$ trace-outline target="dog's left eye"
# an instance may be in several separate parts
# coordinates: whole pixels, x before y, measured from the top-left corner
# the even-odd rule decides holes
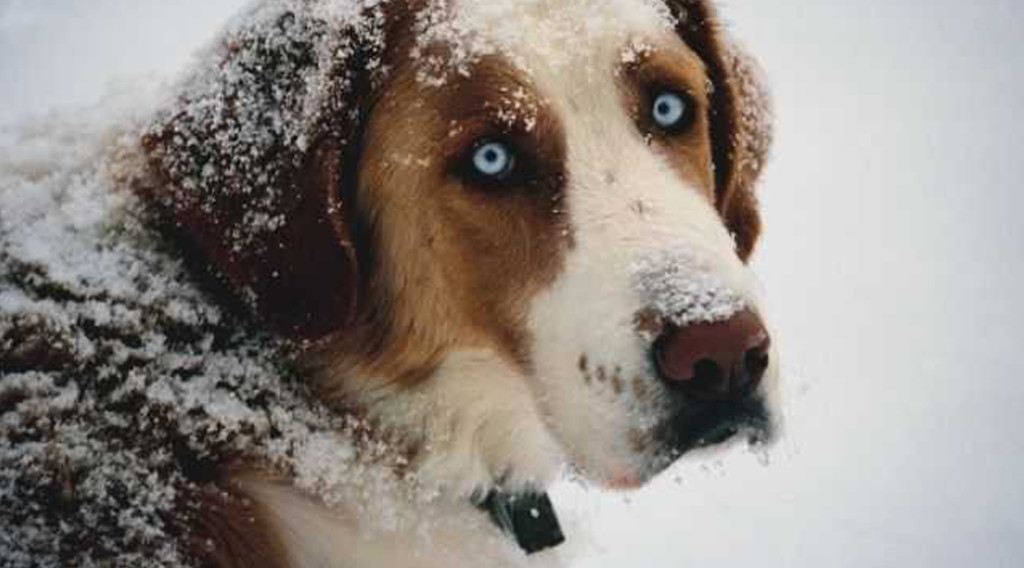
[[[508,177],[513,171],[515,167],[515,154],[510,146],[504,143],[495,141],[486,141],[477,145],[472,156],[472,166],[476,174],[486,180],[502,180]]]
[[[692,117],[692,103],[688,96],[672,91],[661,91],[654,99],[651,112],[655,125],[668,132],[677,132],[687,127]]]

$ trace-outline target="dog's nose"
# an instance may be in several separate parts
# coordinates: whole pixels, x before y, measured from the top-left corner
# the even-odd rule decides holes
[[[692,324],[684,327],[668,327],[663,335],[654,343],[654,357],[663,379],[692,400],[704,402],[722,402],[742,399],[758,386],[769,364],[770,338],[760,318],[748,308],[721,322]]]

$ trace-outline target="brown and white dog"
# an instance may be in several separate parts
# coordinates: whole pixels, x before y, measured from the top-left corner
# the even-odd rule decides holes
[[[753,187],[771,138],[765,96],[752,63],[728,40],[707,0],[266,0],[239,17],[149,131],[144,142],[155,181],[143,190],[167,209],[210,267],[271,326],[299,343],[315,392],[335,408],[364,417],[403,457],[365,466],[414,477],[433,497],[418,501],[396,486],[356,483],[326,504],[252,463],[225,465],[225,483],[246,499],[244,507],[211,506],[201,523],[211,563],[223,566],[512,566],[528,558],[475,504],[482,497],[540,493],[567,468],[604,487],[631,488],[642,485],[684,453],[742,433],[755,440],[769,439],[777,368],[747,262],[760,233]],[[557,551],[530,557],[529,562],[551,561]],[[431,522],[406,524],[405,513]]]

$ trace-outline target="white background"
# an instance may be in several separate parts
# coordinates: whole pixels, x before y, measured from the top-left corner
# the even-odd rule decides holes
[[[731,0],[722,13],[765,66],[776,94],[779,142],[762,188],[767,231],[757,262],[785,361],[788,429],[767,466],[740,448],[706,461],[683,464],[646,489],[627,498],[565,484],[554,494],[567,514],[584,518],[571,537],[583,547],[583,567],[964,567],[1024,567],[1024,314],[1019,297],[1024,287],[1024,143],[1024,6],[1017,0],[865,0]],[[240,4],[242,0],[0,0],[0,121],[50,109],[92,103],[113,84],[142,75],[168,79]]]

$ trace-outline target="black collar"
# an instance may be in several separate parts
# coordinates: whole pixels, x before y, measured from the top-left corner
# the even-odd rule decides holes
[[[528,555],[556,547],[564,542],[565,538],[550,498],[546,493],[524,493],[512,494],[494,490],[487,495],[483,500],[476,503],[477,507],[488,512],[493,522],[504,532],[513,536],[519,545]]]

